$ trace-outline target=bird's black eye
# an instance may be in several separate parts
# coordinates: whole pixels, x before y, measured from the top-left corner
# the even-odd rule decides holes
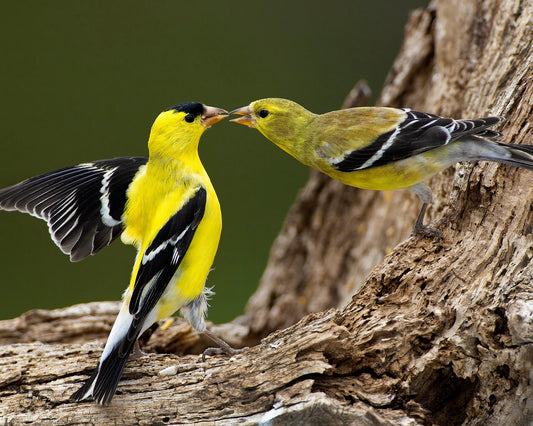
[[[258,114],[260,118],[265,118],[269,115],[269,111],[265,109],[261,109],[263,110],[260,110]]]
[[[190,123],[194,122],[195,117],[191,114],[187,114],[184,119],[185,119],[186,122]]]

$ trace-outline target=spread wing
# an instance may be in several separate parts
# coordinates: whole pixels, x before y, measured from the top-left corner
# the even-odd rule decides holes
[[[126,201],[126,191],[139,169],[147,163],[147,157],[123,157],[113,159],[96,161],[65,168],[34,177],[13,186],[0,190],[0,210],[16,210],[27,213],[46,221],[52,238],[64,253],[70,255],[71,261],[79,261],[108,245],[120,235],[123,229],[122,218]]]
[[[167,222],[161,229],[143,254],[137,273],[128,311],[138,319],[144,319],[157,303],[178,268],[188,249],[205,212],[207,192],[203,187],[199,187],[194,194]]]
[[[363,148],[348,152],[343,158],[331,164],[341,172],[350,172],[383,165],[419,154],[444,145],[469,135],[473,135],[488,138],[497,138],[500,134],[487,128],[501,121],[501,117],[490,117],[471,120],[456,120],[448,118],[443,118],[435,115],[408,110],[404,110],[407,116],[395,129],[379,136],[375,141]]]

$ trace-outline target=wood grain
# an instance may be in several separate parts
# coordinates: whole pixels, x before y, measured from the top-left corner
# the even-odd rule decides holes
[[[444,235],[440,242],[426,238],[409,237],[420,203],[413,195],[404,192],[384,193],[351,189],[314,172],[302,191],[272,249],[270,260],[257,292],[250,298],[245,316],[212,329],[236,345],[254,346],[234,358],[212,357],[202,362],[198,355],[206,345],[181,319],[144,337],[144,349],[156,353],[130,360],[111,406],[104,408],[89,402],[74,405],[67,399],[95,366],[117,309],[115,304],[80,305],[58,311],[34,311],[0,325],[0,424],[46,423],[51,424],[340,424],[385,425],[406,424],[527,425],[533,415],[533,172],[489,163],[459,164],[431,178],[434,200],[427,217]],[[379,104],[406,107],[454,117],[501,115],[507,118],[500,128],[507,142],[533,144],[533,2],[514,0],[441,0],[411,14],[405,30],[405,39],[379,100]]]

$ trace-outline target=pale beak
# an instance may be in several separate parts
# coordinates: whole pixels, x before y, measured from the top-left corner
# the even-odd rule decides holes
[[[202,121],[201,119],[202,124],[206,129],[217,123],[222,120],[228,116],[228,112],[226,110],[214,107],[204,106],[204,111],[202,115]]]
[[[231,110],[230,114],[236,114],[241,115],[243,116],[229,121],[233,122],[250,127],[256,127],[256,122],[255,118],[252,114],[252,111],[249,105],[232,111]]]

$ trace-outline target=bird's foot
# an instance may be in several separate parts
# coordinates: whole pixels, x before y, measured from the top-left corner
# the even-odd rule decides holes
[[[205,361],[206,356],[219,355],[224,355],[231,356],[239,354],[248,349],[248,347],[240,348],[241,349],[236,349],[232,347],[227,343],[223,340],[211,332],[206,329],[203,333],[212,340],[219,346],[218,348],[212,347],[206,349],[202,354],[202,361]]]
[[[437,241],[441,239],[441,233],[438,229],[434,228],[424,225],[424,219],[426,210],[428,205],[428,201],[425,201],[422,207],[415,223],[414,228],[411,234],[411,236],[419,235],[431,237],[436,237]],[[418,190],[425,189],[430,190],[424,185],[421,187],[417,187]],[[424,192],[416,191],[414,192],[418,194],[420,193],[424,194]]]
[[[142,352],[139,342],[137,341],[139,340],[135,341],[132,351],[130,355],[130,359],[140,358],[141,357],[146,356],[149,354],[143,351]]]
[[[411,236],[422,235],[422,236],[433,237],[437,239],[437,241],[441,239],[442,236],[440,230],[422,224],[417,222],[411,234]]]

